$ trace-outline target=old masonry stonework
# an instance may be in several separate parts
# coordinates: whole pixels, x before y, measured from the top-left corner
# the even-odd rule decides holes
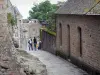
[[[19,50],[15,49],[14,44],[13,46],[12,36],[11,25],[10,27],[7,23],[7,15],[6,11],[2,10],[1,12],[0,10],[0,75],[47,75],[47,72],[46,67],[43,63],[39,61],[39,59],[33,56],[33,57],[23,50]]]
[[[12,74],[17,75],[21,75],[19,70],[20,70],[19,64],[18,66],[17,64],[14,57],[11,55],[14,55],[10,52],[12,52],[13,49],[14,51],[13,46],[13,45],[10,34],[7,22],[7,15],[6,11],[2,11],[1,13],[0,11],[0,75],[7,75]]]

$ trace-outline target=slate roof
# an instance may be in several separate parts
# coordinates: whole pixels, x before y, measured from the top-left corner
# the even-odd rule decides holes
[[[81,14],[90,15],[100,15],[100,0],[68,0],[65,4],[56,11],[56,14],[76,14],[83,15]]]
[[[24,22],[22,23],[29,23],[29,21],[30,20],[26,19],[21,20]]]

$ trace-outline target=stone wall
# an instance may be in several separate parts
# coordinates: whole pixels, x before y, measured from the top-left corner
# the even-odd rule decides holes
[[[74,16],[68,15],[61,15],[57,16],[57,38],[56,42],[57,50],[58,52],[62,52],[60,53],[66,57],[64,58],[69,58],[73,60],[70,60],[79,66],[83,68],[83,67],[89,71],[89,70],[93,72],[90,74],[98,75],[94,72],[100,72],[100,45],[99,47],[100,43],[100,23],[99,19],[100,21],[100,16],[84,16],[72,15]],[[62,41],[62,45],[61,43]]]
[[[14,49],[12,41],[11,36],[9,32],[7,21],[7,15],[6,11],[2,10],[2,12],[0,12],[0,75],[8,75],[12,74],[17,75],[22,75],[20,72],[20,65],[17,64],[15,57],[13,57],[13,53],[12,52]]]
[[[24,51],[25,50],[27,49],[27,45],[29,34],[29,23],[22,23],[20,27],[21,28],[20,31],[20,49],[21,47]]]
[[[42,45],[42,49],[51,53],[55,54],[56,50],[56,36],[53,35],[48,33],[48,32],[42,30],[41,37]]]
[[[27,53],[27,52],[23,50],[17,49],[16,54],[18,63],[21,64],[21,72],[22,70],[25,74],[26,75],[48,75],[46,67],[47,66],[43,64],[38,58],[34,56],[29,53]]]
[[[39,38],[40,32],[39,32],[41,27],[40,23],[28,23],[30,24],[29,27],[29,38],[30,36],[33,40],[34,38],[35,36],[38,40]]]
[[[20,47],[25,50],[26,50],[28,45],[28,41],[30,37],[31,37],[33,40],[35,36],[38,42],[40,39],[39,38],[40,32],[39,32],[41,27],[40,23],[35,23],[31,22],[29,23],[23,23],[21,24],[20,35]]]

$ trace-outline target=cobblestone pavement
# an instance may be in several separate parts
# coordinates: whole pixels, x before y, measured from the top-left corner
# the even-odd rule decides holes
[[[45,64],[48,72],[48,75],[89,75],[87,73],[74,65],[69,62],[65,60],[50,53],[40,50],[36,51],[28,51],[29,53],[39,58],[40,61]]]

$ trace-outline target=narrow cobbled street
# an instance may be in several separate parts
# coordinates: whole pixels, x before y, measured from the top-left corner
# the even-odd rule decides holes
[[[89,75],[87,73],[80,69],[76,66],[65,60],[50,53],[40,50],[36,51],[29,51],[27,52],[34,56],[38,57],[41,62],[46,65],[47,71],[48,71],[48,75]]]
[[[0,75],[100,75],[100,0],[36,0],[0,0]],[[67,59],[62,59],[65,58]]]

